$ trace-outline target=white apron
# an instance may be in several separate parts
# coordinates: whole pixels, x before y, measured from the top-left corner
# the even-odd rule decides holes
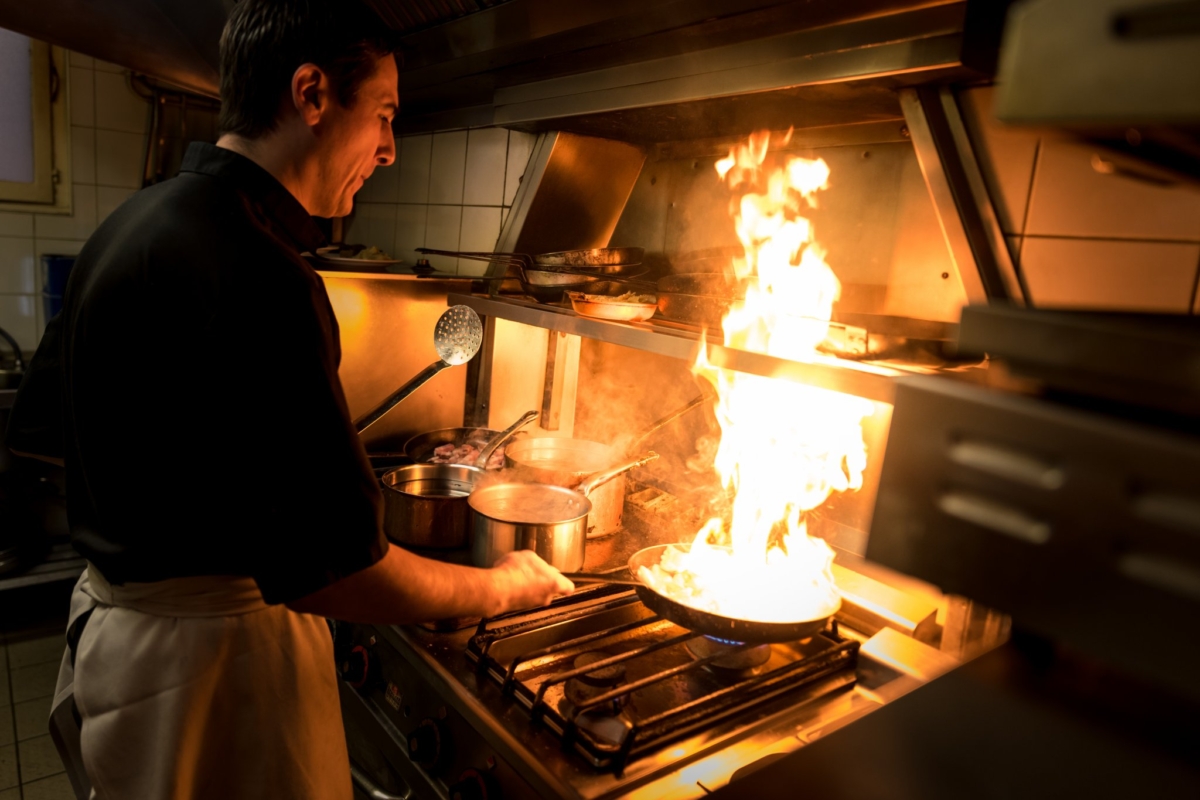
[[[73,668],[70,649],[64,654],[51,717],[69,714],[72,695],[82,724],[77,743],[59,733],[55,738],[65,758],[79,752],[95,800],[233,800],[267,798],[350,800],[352,792],[329,628],[323,619],[265,603],[251,578],[198,577],[112,587],[90,564],[73,591],[69,625],[92,608],[76,648]]]

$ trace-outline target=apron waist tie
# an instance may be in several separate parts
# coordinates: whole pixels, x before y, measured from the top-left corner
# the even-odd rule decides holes
[[[177,578],[147,583],[132,583],[116,586],[109,583],[95,565],[89,563],[87,568],[89,593],[101,604],[125,608],[158,616],[190,618],[236,616],[264,610],[267,606],[255,581],[251,577],[237,576],[200,576]]]

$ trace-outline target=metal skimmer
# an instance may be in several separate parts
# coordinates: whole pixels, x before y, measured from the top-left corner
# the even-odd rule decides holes
[[[445,368],[465,364],[473,358],[481,346],[483,331],[481,320],[474,310],[464,305],[455,305],[442,314],[435,327],[434,345],[440,359],[423,370],[398,389],[378,406],[354,422],[357,430],[362,432]]]

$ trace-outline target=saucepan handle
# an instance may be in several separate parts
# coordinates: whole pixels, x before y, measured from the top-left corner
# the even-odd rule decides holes
[[[539,417],[541,412],[532,410],[527,412],[515,422],[503,431],[496,435],[484,448],[475,462],[475,466],[481,469],[486,469],[487,462],[495,451],[504,444],[522,428]]]
[[[586,497],[595,489],[629,470],[646,464],[657,459],[659,456],[656,452],[650,451],[641,456],[608,469],[588,476],[575,488]]]

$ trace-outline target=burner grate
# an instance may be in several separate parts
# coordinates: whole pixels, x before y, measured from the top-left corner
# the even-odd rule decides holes
[[[697,656],[687,644],[705,638],[654,615],[625,587],[603,587],[604,591],[592,591],[565,598],[542,612],[522,612],[482,621],[468,646],[468,658],[555,733],[597,767],[610,767],[621,773],[627,764],[675,741],[710,730],[724,722],[751,722],[780,704],[793,704],[801,689],[838,675],[821,694],[853,686],[858,643],[840,636],[835,621],[823,632],[803,642],[770,645],[770,656],[763,669],[735,675],[713,664],[762,646],[729,642],[707,655]],[[569,692],[566,687],[592,673],[620,667],[628,681],[587,692]],[[576,660],[581,654],[591,654],[579,667]]]

